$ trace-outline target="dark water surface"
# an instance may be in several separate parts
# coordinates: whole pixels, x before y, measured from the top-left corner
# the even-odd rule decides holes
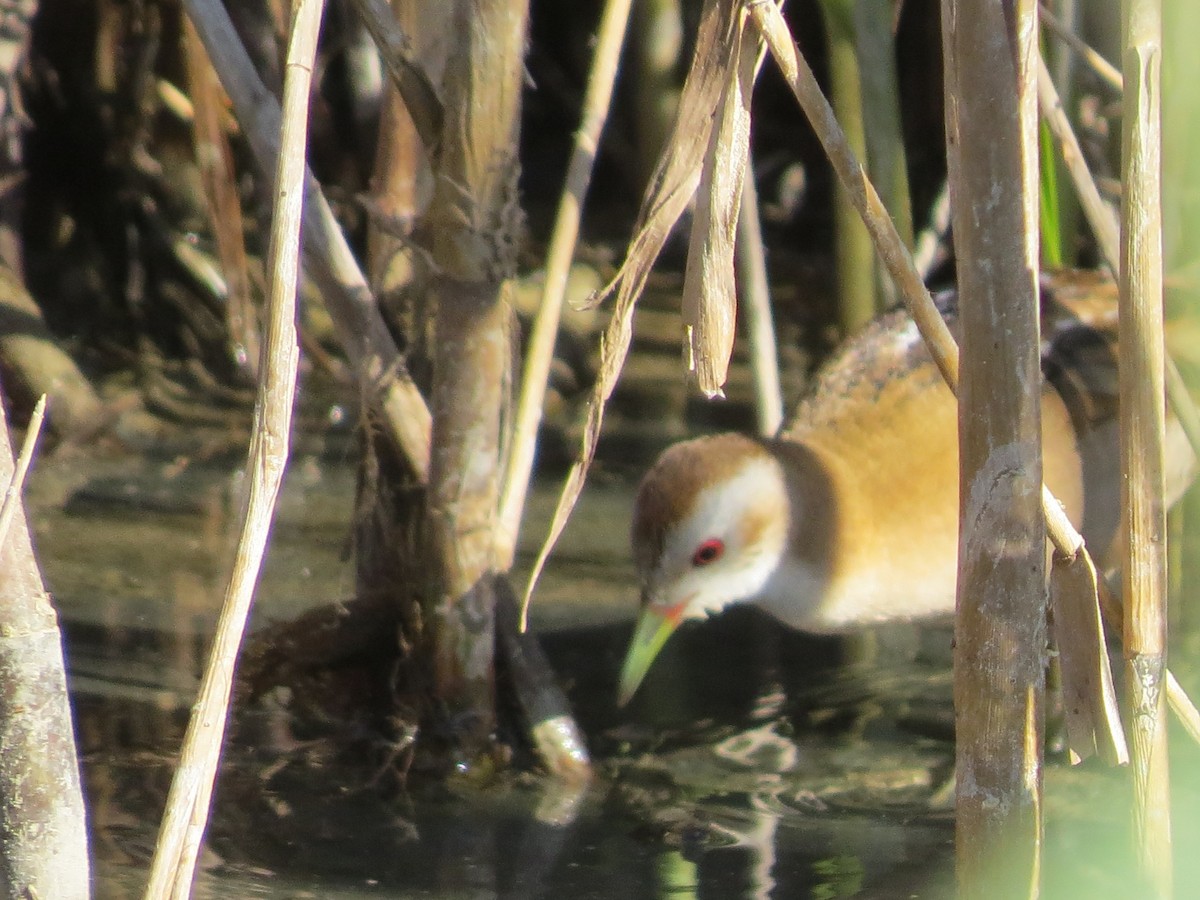
[[[399,788],[385,775],[373,781],[285,735],[273,741],[268,720],[259,734],[227,750],[196,891],[198,897],[664,898],[808,897],[949,897],[953,874],[952,750],[948,631],[901,628],[846,643],[787,635],[751,611],[735,611],[673,639],[629,711],[614,709],[615,681],[636,598],[625,538],[631,486],[603,478],[590,488],[537,596],[533,621],[588,734],[600,777],[576,795],[532,776],[465,777],[448,785]],[[200,463],[183,459],[49,460],[37,474],[29,497],[41,560],[64,621],[93,838],[98,897],[139,897],[208,635],[214,626],[234,539],[237,458]],[[256,606],[257,627],[351,594],[353,581],[346,550],[353,491],[352,468],[335,453],[297,457],[289,475]],[[1047,773],[1046,894],[1053,897],[1127,897],[1126,776],[1090,764],[1073,771],[1053,757]],[[1179,740],[1174,758],[1175,830],[1182,894],[1200,881],[1197,750]],[[552,484],[535,495],[521,557],[526,565],[555,498]],[[1194,640],[1175,658],[1196,659]]]

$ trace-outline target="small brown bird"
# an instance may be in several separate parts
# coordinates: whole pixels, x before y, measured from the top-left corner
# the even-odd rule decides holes
[[[957,406],[906,313],[885,315],[849,341],[820,372],[790,422],[776,438],[766,440],[725,433],[684,442],[667,449],[643,479],[636,498],[632,526],[633,551],[642,586],[642,609],[620,678],[618,703],[630,700],[664,643],[684,620],[708,618],[735,603],[753,603],[790,628],[827,634],[890,621],[922,619],[952,613],[955,604],[958,513]],[[1118,497],[1116,293],[1110,282],[1079,272],[1043,277],[1042,419],[1045,481],[1099,556],[1113,544],[1119,518]],[[1192,478],[1196,460],[1176,423],[1168,423],[1167,501],[1177,500]],[[940,300],[952,331],[958,329],[952,295]]]

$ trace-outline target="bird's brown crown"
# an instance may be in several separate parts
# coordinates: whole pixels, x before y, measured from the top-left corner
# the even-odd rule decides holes
[[[631,534],[633,550],[639,571],[645,573],[661,554],[666,534],[691,513],[700,494],[708,488],[733,476],[743,468],[749,458],[770,456],[767,449],[758,441],[740,434],[726,433],[690,440],[674,445],[665,451],[643,478],[636,497]]]

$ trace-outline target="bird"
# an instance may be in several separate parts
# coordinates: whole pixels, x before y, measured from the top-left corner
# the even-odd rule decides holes
[[[641,607],[619,680],[617,701],[623,707],[633,697],[663,645],[684,621],[707,619],[736,604],[752,604],[792,629],[819,634],[844,633],[882,623],[933,619],[954,613],[958,522],[957,406],[909,316],[901,310],[880,317],[842,345],[814,377],[788,423],[772,439],[725,432],[684,441],[667,448],[643,477],[634,499],[631,528],[633,558],[641,586]],[[1041,276],[1043,478],[1093,551],[1106,555],[1117,545],[1119,468],[1117,408],[1117,291],[1111,281],[1093,273],[1061,272]],[[1174,503],[1194,476],[1196,460],[1177,422],[1167,419],[1167,502]],[[951,290],[935,298],[952,333],[958,334],[957,300]]]

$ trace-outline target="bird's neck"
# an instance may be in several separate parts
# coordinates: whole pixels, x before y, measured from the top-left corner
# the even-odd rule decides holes
[[[783,469],[789,500],[789,532],[785,551],[774,573],[752,602],[787,626],[805,631],[833,633],[886,621],[935,617],[952,612],[954,599],[954,568],[923,562],[923,552],[939,556],[954,552],[954,526],[949,527],[949,546],[923,531],[928,522],[911,522],[911,533],[862,493],[865,485],[877,496],[881,488],[861,470],[850,471],[845,454],[826,452],[817,444],[793,438],[767,444]],[[897,528],[908,536],[897,541]]]

